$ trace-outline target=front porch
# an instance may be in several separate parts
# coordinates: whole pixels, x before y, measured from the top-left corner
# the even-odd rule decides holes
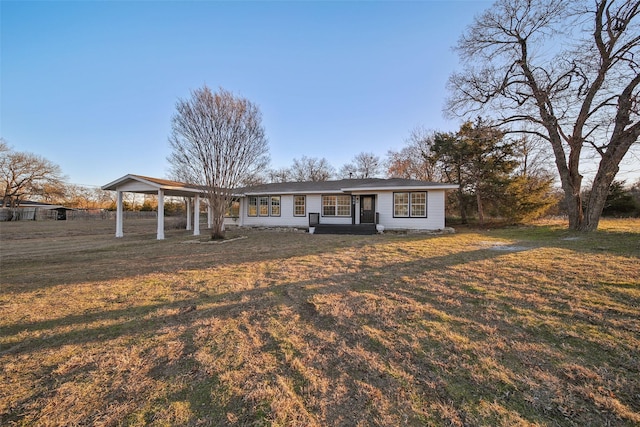
[[[379,218],[378,212],[370,217],[376,222],[355,224],[355,218],[352,218],[352,224],[320,223],[320,213],[309,213],[309,225],[310,231],[313,227],[313,234],[339,234],[362,235],[373,235],[378,233],[377,226]]]

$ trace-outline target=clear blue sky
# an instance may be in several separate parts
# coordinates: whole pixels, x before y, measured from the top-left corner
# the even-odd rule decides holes
[[[16,150],[36,153],[60,165],[71,183],[100,186],[131,172],[164,178],[167,174],[168,137],[176,101],[205,84],[215,90],[220,86],[255,102],[262,111],[273,168],[289,167],[295,157],[325,157],[337,169],[361,152],[372,152],[384,158],[389,149],[400,150],[412,129],[419,126],[437,130],[457,130],[459,123],[444,120],[442,114],[447,78],[459,65],[452,47],[473,17],[491,4],[486,1],[335,1],[319,2],[117,1],[4,1],[0,1],[1,47],[0,135]]]

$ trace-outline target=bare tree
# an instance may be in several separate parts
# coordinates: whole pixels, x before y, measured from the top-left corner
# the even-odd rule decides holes
[[[0,141],[0,191],[2,191],[2,206],[17,207],[21,201],[33,197],[45,197],[53,191],[59,191],[62,186],[63,175],[59,166],[41,156],[26,152],[18,152],[11,150],[5,141]]]
[[[546,147],[545,141],[530,135],[519,135],[512,141],[514,146],[514,154],[518,164],[516,170],[516,174],[523,177],[541,178],[553,180],[553,163],[548,154]]]
[[[215,94],[206,85],[202,88],[192,91],[190,99],[180,99],[176,105],[176,112],[172,119],[172,131],[169,141],[172,151],[168,159],[170,163],[172,176],[200,186],[206,192],[206,196],[213,212],[212,239],[224,238],[224,215],[232,200],[233,190],[248,181],[268,164],[268,146],[260,112],[257,106],[246,99],[234,96],[231,92],[221,89]]]
[[[335,173],[334,169],[325,158],[320,159],[316,158],[309,158],[304,156],[300,159],[294,159],[293,164],[290,171],[292,179],[297,182],[313,181],[315,182],[322,181],[326,181],[332,178]]]
[[[46,182],[40,187],[38,192],[40,200],[46,203],[59,203],[64,201],[67,189],[70,184],[67,184],[60,181],[55,181],[51,182]]]
[[[287,168],[283,168],[272,170],[274,169],[268,171],[268,178],[269,182],[274,183],[280,183],[287,182],[291,181],[291,171]]]
[[[451,96],[446,110],[454,115],[484,114],[512,127],[512,131],[534,134],[547,141],[553,152],[568,211],[570,229],[587,231],[596,229],[605,203],[608,189],[619,169],[619,164],[640,135],[640,27],[639,23],[640,3],[636,0],[617,1],[613,0],[499,0],[496,4],[476,19],[459,41],[456,49],[467,65],[463,72],[450,76]],[[586,155],[599,158],[598,168],[584,213],[582,208],[581,191],[582,179],[580,162]]]
[[[76,184],[65,183],[57,192],[49,195],[44,200],[49,203],[61,204],[69,207],[83,209],[89,209],[108,208],[111,204],[115,205],[114,193],[100,189]]]
[[[394,178],[416,179],[426,181],[440,181],[443,179],[439,171],[430,157],[432,148],[434,143],[434,132],[421,128],[417,128],[412,131],[403,148],[397,152],[390,150],[387,155],[387,176]]]
[[[117,195],[115,192],[103,190],[98,187],[91,189],[91,196],[90,196],[95,208],[99,208],[106,209],[116,205],[116,199]]]
[[[342,166],[338,175],[343,178],[352,178],[361,179],[379,177],[382,168],[380,158],[373,153],[361,152],[354,157],[351,163],[348,163]]]

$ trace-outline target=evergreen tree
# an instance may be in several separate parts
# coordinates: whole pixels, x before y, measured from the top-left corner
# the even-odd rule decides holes
[[[538,218],[544,215],[557,201],[552,192],[553,177],[540,177],[523,175],[519,175],[512,179],[506,189],[504,197],[499,210],[499,214],[511,222],[519,223]]]
[[[614,180],[610,186],[602,216],[627,217],[637,216],[640,211],[640,207],[634,199],[631,191],[625,188],[625,181]]]
[[[504,135],[502,131],[484,122],[479,118],[475,123],[465,122],[457,133],[436,133],[432,150],[433,160],[442,166],[444,175],[452,182],[457,182],[460,186],[458,193],[458,199],[462,221],[466,223],[467,194],[474,194],[479,223],[484,224],[485,214],[485,203],[490,202],[498,203],[503,198],[511,179],[510,175],[516,167],[517,163],[514,158],[514,144],[504,140]]]

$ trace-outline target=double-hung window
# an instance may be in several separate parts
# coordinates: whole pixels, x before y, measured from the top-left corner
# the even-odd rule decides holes
[[[280,196],[271,196],[271,200],[270,213],[271,216],[280,216],[280,208],[281,210],[280,204],[281,200]]]
[[[327,195],[322,197],[323,216],[336,216],[347,217],[351,216],[351,195]]]
[[[410,195],[410,217],[427,217],[426,204],[426,192],[411,192]]]
[[[261,216],[281,216],[281,196],[250,196],[248,199],[248,216],[252,217]]]
[[[258,201],[258,197],[252,196],[249,197],[248,210],[248,216],[253,217],[254,217],[258,216],[258,207],[257,209]]]
[[[294,216],[305,216],[306,214],[306,196],[302,195],[297,195],[295,196],[294,197]]]
[[[427,217],[427,192],[397,192],[393,194],[394,206],[394,217],[419,218],[423,218]]]
[[[409,217],[409,193],[394,193],[394,217]]]
[[[259,216],[269,216],[269,199],[271,199],[267,196],[262,196],[260,197],[259,198],[259,211],[258,209]]]

